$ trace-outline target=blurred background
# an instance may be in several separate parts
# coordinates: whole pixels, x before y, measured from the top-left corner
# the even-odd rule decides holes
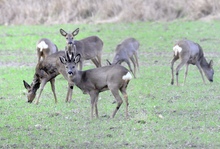
[[[0,0],[0,25],[18,25],[22,24],[26,25],[49,24],[81,23],[105,23],[124,22],[147,21],[171,21],[176,19],[191,20],[220,20],[220,0],[45,0]]]

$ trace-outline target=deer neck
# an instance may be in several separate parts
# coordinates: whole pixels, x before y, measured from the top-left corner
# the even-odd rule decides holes
[[[82,81],[82,76],[83,72],[81,71],[75,71],[77,72],[73,75],[70,75],[69,78],[76,86],[80,86],[80,85]]]
[[[33,81],[31,85],[32,87],[32,92],[35,93],[36,93],[36,91],[40,88],[40,84],[41,84],[40,80],[35,74]]]
[[[201,60],[200,64],[203,70],[204,69],[208,67],[208,63],[204,57],[201,59]]]
[[[86,73],[86,71],[78,71],[72,78],[71,82],[73,82],[77,87],[81,89],[81,91],[85,94],[89,93],[89,86],[88,88],[89,83]]]
[[[71,56],[72,51],[74,54],[75,52],[76,47],[75,44],[70,45],[72,46],[67,45],[65,49],[66,49],[66,50],[70,56],[71,59],[72,54]]]

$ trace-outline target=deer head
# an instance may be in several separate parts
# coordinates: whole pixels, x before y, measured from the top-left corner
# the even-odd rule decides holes
[[[213,66],[213,62],[211,59],[210,61],[207,66],[206,64],[206,67],[203,67],[203,70],[205,75],[210,82],[213,82],[213,77],[214,73]]]
[[[66,43],[68,47],[71,47],[74,43],[74,38],[79,32],[79,28],[77,28],[77,29],[72,32],[73,33],[68,33],[62,29],[60,29],[60,31],[61,35],[65,37],[66,39]]]
[[[29,103],[33,103],[32,102],[34,99],[35,98],[37,89],[40,87],[40,80],[35,77],[32,83],[31,84],[30,86],[25,80],[23,80],[24,86],[27,90],[28,91],[27,94],[27,98]]]
[[[68,52],[66,52],[66,56],[65,57],[61,56],[60,59],[61,63],[62,63],[66,66],[66,70],[68,74],[69,76],[70,74],[70,76],[75,74],[76,72],[76,66],[79,61],[80,61],[81,55],[79,54],[78,53],[75,57],[72,51],[71,55],[73,56],[70,57]]]

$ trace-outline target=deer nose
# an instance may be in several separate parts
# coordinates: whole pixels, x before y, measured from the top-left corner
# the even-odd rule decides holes
[[[210,82],[213,82],[213,79],[210,79]]]
[[[72,41],[69,41],[68,44],[72,44]]]
[[[68,74],[71,75],[73,74],[72,71],[68,71]]]

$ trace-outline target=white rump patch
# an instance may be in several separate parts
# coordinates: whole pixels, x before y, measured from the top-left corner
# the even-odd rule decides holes
[[[41,53],[43,49],[47,49],[48,47],[48,45],[44,42],[46,41],[42,41],[36,46],[39,48],[40,48]]]
[[[175,54],[174,53],[175,56],[182,51],[182,48],[178,45],[177,45],[173,47],[173,50]]]
[[[132,78],[132,76],[130,72],[129,72],[121,78],[124,80],[131,80]]]

